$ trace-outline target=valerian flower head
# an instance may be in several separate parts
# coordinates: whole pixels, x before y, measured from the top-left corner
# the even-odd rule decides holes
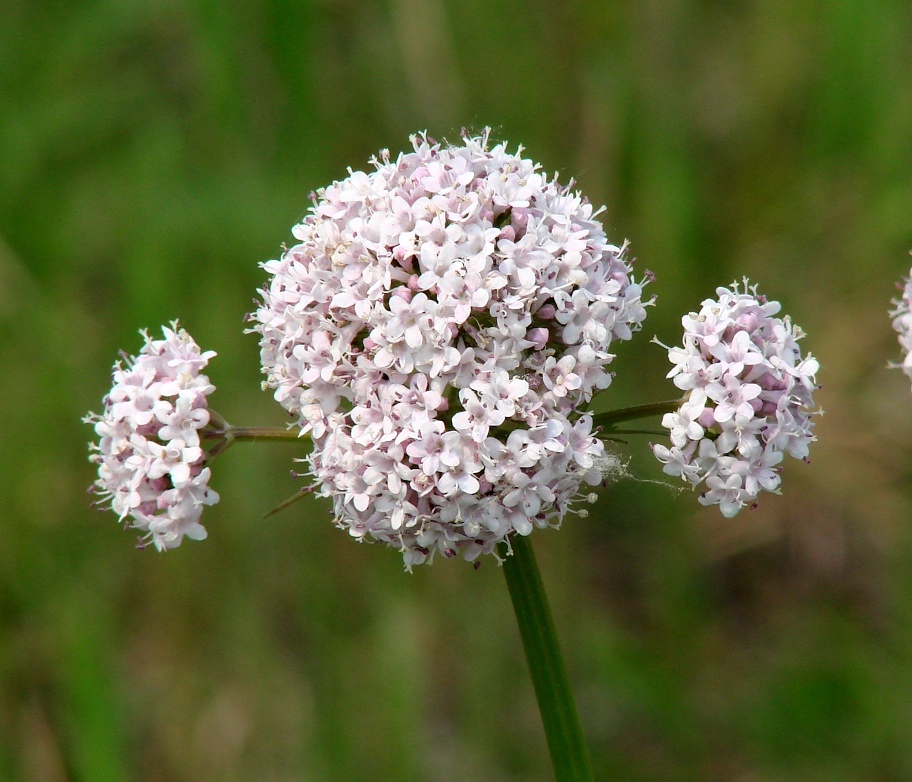
[[[893,329],[898,333],[898,339],[903,355],[903,360],[901,364],[894,364],[890,366],[901,367],[906,375],[912,378],[912,270],[910,270],[910,276],[903,279],[897,286],[901,292],[901,297],[893,302],[894,308],[890,313]]]
[[[717,288],[717,299],[704,300],[701,311],[683,317],[684,346],[667,349],[673,368],[667,375],[686,394],[679,410],[665,415],[661,424],[670,430],[670,445],[652,445],[654,455],[664,464],[665,473],[705,487],[698,501],[705,505],[718,504],[724,516],[733,517],[744,505],[753,505],[761,489],[777,493],[780,482],[779,465],[785,453],[807,461],[809,443],[813,441],[811,415],[816,412],[812,398],[818,363],[810,354],[803,358],[797,343],[804,333],[786,317],[778,318],[780,302],[766,300],[744,279],[743,287]]]
[[[309,466],[317,492],[332,499],[337,524],[359,539],[385,542],[402,550],[407,567],[433,557],[435,551],[472,560],[512,533],[527,535],[534,527],[557,526],[585,483],[600,482],[596,461],[604,447],[592,432],[592,418],[579,412],[596,391],[609,386],[612,342],[630,339],[646,316],[641,281],[634,280],[625,247],[610,244],[592,206],[569,186],[548,178],[535,163],[499,145],[489,148],[488,131],[449,147],[422,134],[412,137],[413,151],[393,157],[385,150],[372,160],[373,172],[356,171],[316,193],[310,213],[292,231],[299,243],[263,266],[271,277],[255,314],[266,386],[314,440]]]
[[[104,411],[100,414],[90,413],[83,421],[93,424],[100,441],[91,444],[91,460],[98,464],[99,476],[92,488],[122,520],[138,530],[160,550],[178,546],[184,536],[198,540],[206,538],[206,530],[199,522],[203,506],[216,503],[220,496],[208,486],[211,471],[204,465],[205,455],[200,443],[200,432],[210,421],[206,398],[215,388],[201,371],[216,352],[203,352],[186,331],[173,322],[171,328],[163,327],[164,339],[154,340],[144,331],[145,344],[137,356],[126,357],[113,366],[111,389],[104,399]]]

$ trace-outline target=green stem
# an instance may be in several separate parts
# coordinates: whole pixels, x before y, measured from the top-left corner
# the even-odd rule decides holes
[[[557,782],[590,782],[594,779],[571,689],[559,646],[544,588],[531,544],[526,537],[514,535],[511,541],[513,555],[508,555],[508,544],[500,543],[499,551],[504,560],[503,568],[522,640],[533,684]]]
[[[204,440],[215,441],[205,457],[210,460],[230,447],[235,441],[280,441],[309,440],[308,435],[301,435],[298,431],[284,427],[250,427],[232,426],[219,414],[215,410],[210,410],[210,424],[199,433]]]
[[[617,423],[673,412],[681,406],[683,399],[677,399],[660,402],[645,404],[593,415],[593,425],[609,429],[613,428]]]
[[[310,439],[305,435],[301,435],[297,430],[290,430],[284,427],[248,427],[230,426],[224,435],[232,440],[239,441],[270,440],[291,440]]]

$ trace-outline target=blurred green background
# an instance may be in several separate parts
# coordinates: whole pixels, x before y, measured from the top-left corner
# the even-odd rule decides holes
[[[302,503],[264,521],[261,515],[298,488],[289,474],[298,444],[238,445],[216,461],[213,483],[223,501],[203,515],[211,537],[164,555],[137,550],[111,514],[89,510],[86,411],[99,408],[118,349],[138,352],[138,330],[177,318],[218,358],[210,365],[215,407],[235,424],[281,424],[283,412],[259,387],[258,348],[241,323],[265,277],[257,263],[275,257],[309,204],[307,194],[424,128],[440,139],[487,125],[602,204],[609,238],[630,239],[640,268],[655,271],[658,301],[637,341],[620,347],[615,383],[599,404],[608,408],[672,397],[664,352],[648,340],[679,341],[679,318],[719,286],[748,274],[810,334],[803,345],[821,359],[823,416],[811,465],[788,460],[783,494],[731,520],[651,481],[661,476],[642,438],[621,448],[635,477],[605,491],[597,513],[534,536],[599,779],[770,782],[912,779],[912,399],[907,378],[885,364],[900,355],[886,314],[912,245],[912,5],[898,0],[555,2],[272,0],[4,0],[0,6],[0,601],[0,780],[549,780],[546,749],[503,579],[492,559],[476,572],[462,562],[439,561],[408,576],[394,551],[357,544],[331,526],[326,504]]]

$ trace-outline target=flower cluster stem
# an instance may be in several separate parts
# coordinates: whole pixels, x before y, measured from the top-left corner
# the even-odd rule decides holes
[[[678,409],[682,403],[681,399],[665,401],[634,406],[597,414],[593,416],[593,426],[602,427],[610,431],[619,423],[672,412]]]
[[[276,440],[298,440],[302,438],[298,430],[281,427],[250,427],[230,426],[227,431],[226,434],[229,439],[237,441]]]
[[[247,427],[230,425],[221,415],[214,410],[210,409],[210,425],[200,431],[201,437],[206,440],[215,440],[213,446],[208,449],[206,459],[210,460],[230,447],[234,442],[243,441],[290,441],[304,439],[310,439],[305,435],[301,435],[297,429],[290,429],[286,427]]]
[[[507,545],[501,542],[499,550],[504,559],[503,569],[520,632],[537,700],[557,782],[590,782],[594,779],[576,708],[543,585],[531,543],[526,537],[516,535],[511,539],[512,555],[508,555]]]

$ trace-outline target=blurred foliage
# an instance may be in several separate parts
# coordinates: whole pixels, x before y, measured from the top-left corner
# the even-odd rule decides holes
[[[593,516],[534,536],[600,779],[806,782],[912,779],[912,540],[909,536],[912,410],[907,379],[885,364],[899,353],[885,313],[912,246],[912,5],[896,0],[567,2],[215,0],[4,0],[0,30],[0,445],[3,543],[0,547],[0,780],[548,780],[548,758],[503,580],[496,566],[441,562],[405,576],[396,552],[357,544],[331,527],[326,505],[308,500],[264,522],[261,514],[295,491],[293,445],[237,445],[217,462],[214,483],[223,501],[205,514],[210,540],[163,555],[135,551],[112,517],[88,509],[85,411],[98,409],[117,350],[138,351],[138,330],[179,318],[202,345],[220,352],[211,369],[217,409],[236,424],[280,424],[283,413],[260,389],[256,342],[241,322],[265,276],[256,264],[276,256],[315,189],[421,128],[440,138],[486,125],[604,205],[609,237],[630,240],[660,299],[638,340],[619,349],[616,382],[599,403],[604,408],[668,398],[664,353],[648,340],[678,341],[678,319],[721,284],[748,274],[808,331],[805,347],[821,359],[824,408],[812,465],[786,464],[783,497],[764,497],[759,509],[728,521],[684,493],[631,479],[607,489]],[[636,479],[659,478],[642,438],[623,448]]]

